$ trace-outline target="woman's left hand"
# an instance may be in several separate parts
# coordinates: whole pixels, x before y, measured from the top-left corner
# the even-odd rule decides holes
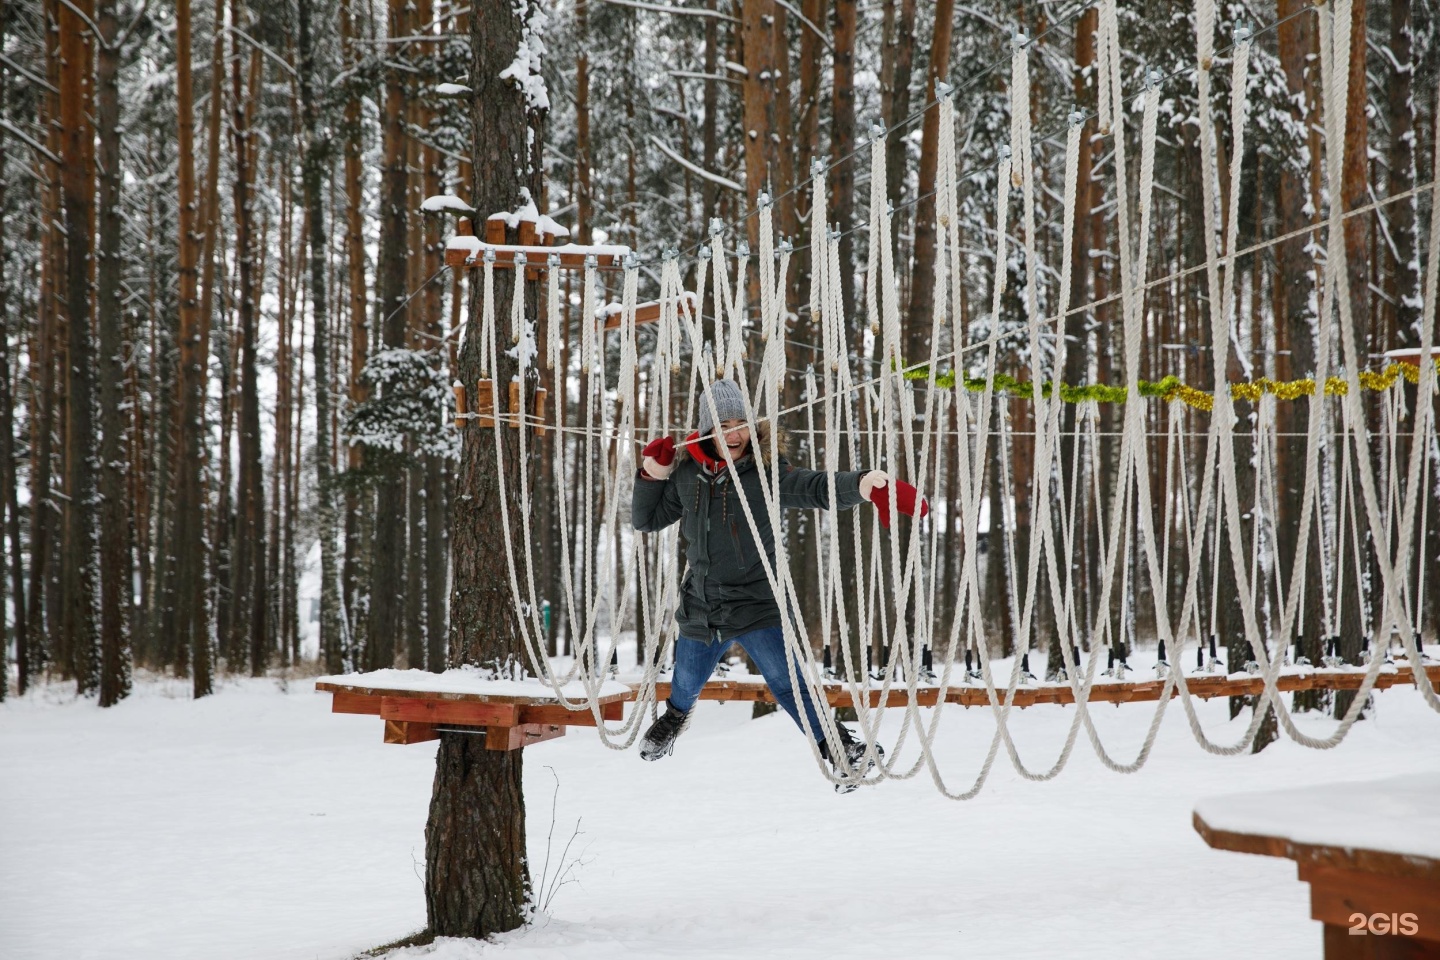
[[[885,471],[873,470],[864,474],[860,481],[860,493],[876,507],[882,526],[888,529],[890,525],[890,501],[891,493],[887,488],[893,481],[895,504],[899,511],[908,516],[917,516],[917,503],[919,517],[927,516],[929,510],[928,501],[920,495],[914,486],[904,481],[892,480]]]

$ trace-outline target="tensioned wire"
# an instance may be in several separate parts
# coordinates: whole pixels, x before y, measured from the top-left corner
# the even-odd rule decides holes
[[[1300,236],[1329,229],[1329,222],[1318,222],[1238,250],[1233,255],[1219,257],[1219,261],[1235,260],[1258,253]],[[1361,206],[1341,214],[1342,221],[1369,213],[1377,209],[1433,190],[1436,184],[1433,180],[1412,189]],[[1052,325],[1068,318],[1120,300],[1122,295],[1117,293],[1038,319],[1037,324]],[[1204,263],[1186,267],[1146,282],[1144,286],[1147,291],[1206,269],[1208,265]],[[937,359],[953,359],[988,346],[988,340],[982,340],[939,353]],[[824,402],[828,398],[822,393],[777,411],[780,416],[801,411]],[[885,379],[883,375],[855,382],[847,392],[856,392],[881,384]],[[586,433],[588,428],[547,424],[547,429],[576,434]],[[931,365],[927,360],[899,367],[900,373],[922,370]],[[783,341],[811,349],[815,345],[786,339]],[[786,372],[799,377],[805,372],[787,367]],[[596,428],[599,435],[609,437],[608,428]],[[856,358],[864,362],[878,363],[874,358]],[[506,417],[510,415],[497,412],[495,417]],[[1334,435],[1341,435],[1346,431],[1335,431]]]

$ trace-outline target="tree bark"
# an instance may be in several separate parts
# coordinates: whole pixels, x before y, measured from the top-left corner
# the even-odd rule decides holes
[[[299,80],[305,136],[302,163],[302,186],[308,232],[311,310],[314,318],[313,345],[316,419],[316,490],[321,562],[320,627],[322,657],[329,671],[354,669],[353,651],[346,645],[340,600],[335,498],[331,456],[332,447],[328,305],[329,300],[325,273],[327,245],[323,182],[329,138],[320,136],[318,108],[314,93],[313,0],[297,0],[300,71]],[[347,176],[349,171],[349,152],[347,148]]]
[[[66,264],[65,303],[67,345],[66,502],[62,564],[60,645],[67,656],[61,662],[82,695],[96,691],[99,685],[100,659],[95,600],[98,576],[95,507],[94,347],[92,342],[91,253],[94,180],[93,132],[90,120],[93,97],[90,69],[92,38],[87,39],[94,8],[92,0],[81,0],[73,6],[62,4],[59,17],[61,55],[65,68],[59,74],[63,153],[61,186],[65,231]]]
[[[1314,376],[1315,368],[1314,316],[1311,307],[1313,264],[1305,249],[1315,239],[1303,234],[1279,244],[1276,250],[1276,295],[1277,380]],[[1296,562],[1302,503],[1306,435],[1312,408],[1307,402],[1276,404],[1278,504],[1277,552],[1281,570],[1287,577]],[[1303,127],[1309,125],[1311,84],[1306,69],[1316,43],[1314,19],[1305,16],[1287,20],[1300,6],[1298,0],[1280,0],[1277,6],[1279,59],[1285,76],[1293,121]],[[1312,526],[1311,546],[1305,559],[1303,629],[1297,636],[1299,652],[1316,664],[1320,662],[1325,620],[1322,592],[1321,552]],[[1281,234],[1293,233],[1313,221],[1319,210],[1306,211],[1310,201],[1305,173],[1284,162],[1280,168],[1278,200]],[[1304,691],[1294,695],[1295,709],[1317,709],[1321,698],[1320,691]],[[1310,520],[1321,508],[1318,499]]]
[[[1352,8],[1351,47],[1349,54],[1349,82],[1344,143],[1341,202],[1346,212],[1368,203],[1369,175],[1368,148],[1368,84],[1365,67],[1367,49],[1365,0],[1356,0]],[[1344,594],[1343,619],[1339,626],[1340,653],[1347,663],[1356,664],[1374,627],[1364,583],[1375,583],[1373,556],[1374,547],[1356,466],[1352,482],[1356,503],[1354,536],[1358,541],[1363,570],[1357,570],[1351,553],[1339,588]],[[1362,368],[1370,351],[1369,237],[1371,216],[1356,216],[1345,219],[1344,230],[1352,326]],[[1354,699],[1353,691],[1339,691],[1334,700],[1336,715],[1341,717]],[[1354,444],[1353,456],[1368,456],[1367,443]],[[1350,549],[1348,539],[1341,548]]]
[[[122,392],[126,381],[121,294],[120,152],[117,23],[114,0],[101,0],[97,17],[101,35],[98,46],[97,105],[99,192],[99,259],[96,296],[100,345],[99,383],[102,438],[100,451],[101,511],[100,571],[101,575],[100,643],[101,647],[100,706],[111,706],[129,694],[131,677],[129,616],[132,609],[133,547],[127,508],[125,409]]]
[[[17,473],[13,450],[10,400],[11,380],[9,356],[9,280],[0,274],[0,365],[0,431],[0,482],[4,486],[5,499],[3,505],[7,518],[6,532],[18,554],[18,523],[14,504]],[[13,604],[16,641],[17,661],[20,677],[25,678],[28,672],[22,580],[17,576],[9,599],[0,591],[0,604],[8,600]],[[8,696],[9,678],[8,643],[0,644],[0,702]],[[4,211],[7,190],[6,173],[6,142],[0,137],[0,211]],[[10,9],[4,0],[0,0],[0,50],[4,49]],[[0,118],[5,115],[8,90],[6,71],[0,68]],[[0,217],[0,265],[5,262],[6,238],[4,217]]]
[[[704,71],[707,77],[704,83],[703,103],[704,117],[702,125],[702,167],[707,170],[715,171],[718,158],[718,140],[719,82],[715,77],[719,68],[719,38],[718,21],[714,16],[705,18]],[[718,216],[719,186],[708,178],[701,183],[702,210],[701,229],[708,223],[708,218]],[[590,182],[588,169],[585,169],[582,184],[582,209],[588,212]],[[716,11],[717,0],[707,0],[706,9]],[[588,155],[588,108],[584,128]],[[585,0],[577,0],[577,9],[583,8]],[[585,88],[588,93],[588,80]]]
[[[233,77],[232,129],[234,152],[235,255],[239,296],[238,311],[239,404],[238,417],[238,497],[231,552],[231,635],[229,668],[235,672],[248,661],[252,676],[264,675],[267,659],[265,548],[263,470],[259,416],[257,356],[257,293],[253,212],[251,208],[251,193],[258,163],[251,130],[262,62],[258,51],[250,51],[248,78],[242,78],[240,57],[236,59]],[[233,0],[232,23],[245,23],[241,0]]]
[[[905,331],[905,362],[916,362],[915,358],[928,355],[929,339],[933,316],[933,262],[935,254],[935,206],[933,196],[919,201],[915,210],[914,269],[912,275],[911,296]],[[926,77],[926,103],[935,99],[936,92],[935,82],[948,76],[954,14],[954,0],[936,0],[935,24]],[[917,197],[934,192],[938,166],[939,110],[933,109],[926,112],[923,127],[918,190]]]
[[[201,304],[197,291],[198,260],[193,137],[193,84],[191,72],[191,13],[189,0],[176,0],[176,50],[179,223],[180,363],[180,413],[175,544],[176,596],[176,627],[180,645],[189,648],[193,695],[198,698],[213,692],[206,568],[208,561],[204,523],[204,409],[208,360],[208,302]],[[212,85],[211,122],[212,152],[218,152],[218,120],[221,58],[214,57]],[[214,233],[207,218],[207,235]]]
[[[915,37],[916,0],[900,0],[891,32],[887,33],[886,52],[889,62],[882,97],[882,112],[889,134],[886,145],[887,197],[898,210],[902,202],[907,162],[906,131],[897,130],[896,126],[908,117],[910,109],[910,87],[912,78]],[[899,256],[901,226],[897,221],[892,232],[894,262],[898,265],[905,263]]]
[[[481,937],[522,925],[530,881],[525,859],[525,826],[522,787],[522,751],[488,751],[477,737],[442,733],[426,838],[426,900],[430,934]],[[498,456],[493,432],[473,427],[464,431],[452,528],[453,580],[448,662],[452,665],[509,662],[520,656],[521,645],[505,568],[502,526],[496,512],[512,508],[500,494],[499,479],[503,471],[506,492],[517,491],[522,470],[533,470],[533,464],[520,462],[516,431],[500,430],[503,455]],[[512,61],[523,27],[511,0],[481,0],[472,6],[471,20],[474,205],[483,212],[512,208],[524,188],[540,198],[542,172],[538,160],[543,134],[539,113],[527,109],[523,94],[498,76]],[[469,385],[479,380],[481,349],[478,317],[473,316],[459,358],[458,379]],[[515,361],[500,351],[494,381],[507,384],[517,369]],[[496,283],[496,316],[508,315],[509,284]],[[531,12],[528,5],[518,10],[521,17]],[[511,529],[518,532],[518,518],[512,518]]]
[[[19,691],[24,692],[50,652],[54,622],[48,617],[47,578],[57,517],[51,491],[54,429],[57,417],[57,380],[52,370],[57,361],[56,334],[59,323],[59,279],[62,242],[60,236],[59,165],[47,159],[40,164],[44,175],[41,212],[41,284],[35,348],[31,353],[29,376],[35,401],[30,427],[32,462],[30,474],[31,529],[30,534],[30,585],[26,616],[31,645],[21,664]],[[58,89],[60,64],[57,30],[51,29],[56,19],[57,0],[47,0],[45,8],[45,46],[48,89],[42,101],[47,130],[46,143],[52,157],[60,152],[60,125],[54,122],[59,113]]]
[[[346,196],[346,246],[349,294],[349,347],[348,393],[351,406],[357,406],[368,398],[368,389],[362,375],[369,353],[366,284],[366,252],[362,212],[364,203],[361,87],[351,83],[344,111],[345,146],[344,169]],[[360,601],[368,583],[372,492],[349,486],[345,492],[344,590],[331,600],[334,605],[344,600],[352,650],[363,649],[369,614]],[[347,0],[341,4],[341,35],[346,54],[346,69],[354,69],[361,59],[354,49],[356,30],[351,3]],[[335,642],[325,644],[327,669],[337,673],[348,654],[341,650],[338,635],[330,635]],[[347,445],[346,468],[358,477],[365,466],[363,445]],[[334,549],[336,531],[331,531],[331,539],[326,542]],[[328,395],[324,401],[327,412],[330,406]],[[317,331],[316,347],[322,345]],[[304,29],[309,30],[308,17]]]
[[[1388,163],[1388,196],[1396,196],[1413,188],[1416,182],[1415,149],[1415,108],[1412,91],[1415,63],[1412,45],[1411,12],[1412,0],[1390,0],[1390,28],[1389,47],[1395,66],[1387,87],[1387,111],[1389,115],[1390,140]],[[1394,244],[1394,254],[1388,293],[1393,306],[1394,326],[1400,343],[1418,345],[1418,323],[1420,316],[1419,264],[1416,237],[1416,202],[1414,198],[1390,204],[1385,210]]]
[[[843,232],[839,253],[843,310],[848,322],[849,342],[854,343],[859,326],[855,311],[856,296],[853,265],[854,245],[850,232],[855,190],[854,163],[838,163],[854,150],[856,122],[854,85],[857,18],[856,0],[834,0],[833,23],[834,64],[833,71],[831,121],[831,162],[838,164],[831,169],[829,188],[829,209],[825,214],[832,227]]]
[[[381,225],[377,298],[381,312],[381,336],[385,348],[404,348],[409,314],[405,307],[408,221],[406,152],[404,130],[405,79],[398,67],[387,70],[383,123],[384,163],[381,178]],[[406,592],[404,579],[406,499],[404,470],[395,458],[386,457],[376,472],[376,514],[370,597],[370,621],[366,660],[368,670],[394,667],[397,637],[403,637],[402,620]],[[389,35],[393,38],[407,35],[409,20],[404,0],[389,0]]]

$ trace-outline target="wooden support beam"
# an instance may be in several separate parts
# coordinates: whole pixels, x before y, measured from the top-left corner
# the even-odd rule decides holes
[[[338,690],[333,693],[331,713],[346,714],[369,715],[379,716],[381,711],[381,698],[344,690]]]
[[[447,246],[445,253],[445,262],[449,267],[479,269],[484,267],[483,250],[494,250],[496,256],[494,267],[498,269],[515,269],[517,254],[525,254],[527,269],[541,270],[549,268],[549,257],[553,254],[559,257],[561,269],[580,269],[584,267],[587,255],[595,256],[598,269],[619,269],[621,265],[621,256],[614,254],[588,254],[584,248],[563,247],[527,246],[486,243],[473,248],[458,246]]]
[[[566,727],[558,724],[538,723],[529,723],[512,726],[490,726],[486,728],[486,750],[514,750],[565,735]]]
[[[521,707],[519,717],[520,724],[557,724],[571,726],[586,726],[593,727],[597,725],[594,716],[588,709],[573,711],[557,705],[529,705]],[[601,705],[601,718],[608,722],[621,721],[623,717],[624,703],[619,701]]]
[[[512,726],[519,722],[519,706],[513,703],[500,703],[460,700],[443,700],[384,696],[381,703],[380,715],[388,720],[419,722],[433,724],[453,724],[469,726]]]
[[[660,319],[661,306],[668,301],[651,301],[636,305],[635,320],[637,325],[656,322]],[[679,296],[678,303],[680,313],[688,315],[696,308],[697,299],[694,293],[686,291]],[[609,313],[608,308],[604,318],[604,331],[618,330],[622,324],[623,316],[619,313]]]
[[[411,744],[439,739],[439,734],[434,724],[428,723],[386,719],[384,731],[384,743],[389,744]]]

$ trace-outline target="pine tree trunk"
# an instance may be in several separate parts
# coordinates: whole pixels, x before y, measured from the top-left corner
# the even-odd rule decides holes
[[[387,71],[383,120],[384,162],[381,177],[381,223],[377,299],[382,315],[379,322],[385,348],[404,348],[409,314],[405,307],[408,227],[405,119],[405,79],[397,67]],[[395,665],[397,639],[402,639],[406,592],[404,579],[406,527],[405,473],[397,458],[387,457],[377,470],[374,550],[371,559],[370,622],[366,661],[367,669],[389,668]],[[402,0],[389,0],[389,36],[405,36],[408,32],[406,7]]]
[[[362,375],[368,356],[365,236],[363,230],[364,179],[363,130],[359,86],[352,86],[344,111],[344,171],[346,198],[346,252],[349,295],[349,338],[348,397],[353,408],[369,398]],[[351,487],[345,493],[345,527],[342,594],[346,609],[346,621],[352,631],[350,639],[353,650],[363,649],[368,632],[368,609],[363,602],[369,580],[369,525],[374,512],[369,509],[372,493]],[[341,4],[341,35],[346,53],[346,69],[353,69],[360,59],[354,50],[356,29],[350,1]],[[358,444],[347,446],[346,468],[357,476],[365,468],[363,447]],[[338,645],[332,650],[327,646],[327,669],[338,673],[342,659]]]
[[[1312,262],[1305,251],[1309,239],[1303,235],[1279,244],[1276,250],[1277,354],[1277,380],[1288,380],[1315,375],[1315,349],[1310,302]],[[1288,576],[1297,561],[1302,505],[1304,469],[1311,404],[1299,402],[1276,404],[1278,504],[1277,551],[1281,570]],[[1277,31],[1280,62],[1285,75],[1293,119],[1303,126],[1308,120],[1306,69],[1315,44],[1314,20],[1306,16],[1283,22]],[[1310,545],[1305,561],[1303,627],[1297,636],[1299,651],[1316,665],[1320,662],[1325,620],[1322,591],[1321,551],[1314,524],[1321,506],[1318,500],[1312,511]],[[1305,212],[1309,201],[1306,179],[1287,164],[1280,165],[1278,200],[1280,219],[1279,232],[1286,235],[1302,228],[1313,218]],[[1319,691],[1302,691],[1293,695],[1296,710],[1318,709],[1323,694]],[[1299,8],[1298,0],[1280,0],[1276,15],[1284,20]]]
[[[915,209],[914,271],[912,277],[910,304],[905,329],[905,360],[908,364],[927,354],[934,307],[933,294],[933,263],[936,246],[934,198],[920,199]],[[954,0],[937,0],[935,10],[935,29],[932,37],[926,81],[926,103],[935,99],[937,80],[945,80],[949,74],[949,62],[954,16]],[[917,198],[934,192],[938,166],[939,110],[931,108],[924,117]]]
[[[178,669],[183,647],[177,640],[176,613],[177,566],[173,559],[177,526],[174,507],[175,499],[175,425],[179,394],[178,352],[176,343],[178,313],[167,306],[152,315],[153,373],[151,420],[155,427],[155,438],[151,448],[149,502],[147,512],[153,519],[153,561],[150,567],[149,607],[146,614],[147,630],[141,661],[155,668],[174,667]],[[158,266],[152,261],[150,268],[152,305],[161,282],[156,276]],[[157,235],[156,213],[152,207],[147,228],[152,239]]]
[[[718,160],[719,81],[715,79],[719,66],[719,34],[717,17],[705,17],[704,71],[706,76],[703,95],[702,150],[702,165],[704,169],[714,171]],[[710,217],[718,216],[719,185],[706,178],[701,185],[702,207],[702,225],[707,224]],[[588,95],[588,58],[584,58],[586,65],[586,85],[581,88],[579,70],[577,65],[577,131],[583,130],[588,153],[588,97],[582,100],[578,94],[583,89]],[[588,167],[581,167],[581,210],[587,214],[584,221],[588,226],[590,178]],[[583,128],[579,124],[580,111],[578,103],[587,102]],[[715,12],[717,0],[707,0],[705,8]],[[586,0],[577,0],[577,17],[584,8]]]
[[[834,0],[833,30],[834,60],[832,94],[831,162],[836,163],[854,150],[856,125],[854,78],[857,19],[856,0]],[[849,229],[854,207],[855,184],[854,163],[840,163],[832,169],[828,193],[830,206],[825,216],[833,228],[843,231],[839,253],[843,312],[848,321],[847,342],[854,343],[860,326],[855,310],[856,300],[853,269],[854,245]]]
[[[1366,0],[1356,0],[1352,8],[1349,90],[1345,131],[1341,200],[1345,212],[1368,203],[1369,182],[1366,53]],[[1356,503],[1354,535],[1359,544],[1362,569],[1357,570],[1353,553],[1347,555],[1344,580],[1338,585],[1343,592],[1343,619],[1339,626],[1341,656],[1350,664],[1358,663],[1372,631],[1374,609],[1366,592],[1366,583],[1378,583],[1373,559],[1374,545],[1359,483],[1359,464],[1354,465],[1351,480]],[[1363,367],[1370,351],[1370,275],[1369,262],[1370,216],[1347,217],[1344,229],[1349,284],[1351,320],[1360,363]],[[1355,698],[1352,691],[1338,691],[1334,701],[1336,716],[1343,716]],[[1369,445],[1344,438],[1343,442],[1352,443],[1352,456],[1369,456]],[[1348,551],[1351,542],[1347,539],[1342,547]]]
[[[207,388],[209,283],[204,304],[196,291],[199,260],[194,173],[191,19],[190,0],[176,0],[176,61],[178,124],[178,144],[180,341],[180,415],[174,561],[176,576],[176,631],[180,647],[189,649],[193,695],[198,698],[212,693],[212,664],[207,596],[207,556],[202,473],[204,462],[204,402]],[[210,134],[213,167],[218,167],[218,124],[221,57],[217,52],[212,67]],[[214,233],[212,220],[207,214],[205,226],[207,241]],[[208,215],[211,202],[204,201]]]
[[[318,113],[313,87],[314,80],[313,17],[312,0],[297,0],[299,79],[305,137],[302,164],[302,188],[308,228],[311,310],[314,318],[313,344],[316,420],[317,515],[321,555],[320,632],[321,655],[328,671],[337,672],[354,668],[353,652],[345,641],[338,566],[337,521],[332,463],[328,294],[325,274],[327,243],[323,184],[328,138],[320,138]]]
[[[521,751],[488,751],[479,738],[455,734],[442,734],[426,837],[426,900],[430,934],[480,937],[521,926],[528,892]],[[473,427],[464,430],[452,529],[453,584],[448,662],[452,665],[509,661],[522,656],[497,512],[512,507],[500,497],[499,476],[503,470],[507,493],[518,490],[521,470],[533,470],[533,463],[520,463],[516,431],[500,430],[504,456],[497,456],[493,432]],[[523,186],[540,198],[542,172],[537,162],[543,135],[537,114],[528,114],[521,92],[497,77],[511,63],[523,27],[510,0],[482,0],[471,7],[473,114],[474,205],[483,212],[514,208]],[[473,316],[459,358],[458,379],[470,385],[480,378],[479,322]],[[494,381],[507,384],[516,371],[515,361],[501,353]],[[509,284],[496,284],[497,316],[508,316]],[[534,137],[533,151],[527,148],[527,134]]]
[[[92,340],[91,291],[91,224],[94,184],[93,134],[89,119],[94,95],[89,83],[91,58],[86,21],[93,18],[93,2],[82,0],[74,6],[62,5],[59,19],[61,55],[66,67],[59,78],[65,164],[60,175],[66,240],[65,312],[68,355],[66,369],[69,402],[66,426],[66,486],[65,529],[62,562],[60,644],[68,657],[61,662],[83,695],[98,690],[100,669],[99,634],[94,606],[98,575],[94,501],[96,496],[95,453],[94,349]]]
[[[1397,66],[1386,84],[1390,139],[1388,163],[1388,196],[1397,196],[1413,188],[1416,182],[1415,153],[1415,107],[1412,94],[1412,86],[1415,64],[1412,47],[1411,8],[1413,0],[1390,0],[1390,34],[1388,46]],[[1388,293],[1393,304],[1394,324],[1401,344],[1418,344],[1419,298],[1419,263],[1416,251],[1416,200],[1409,199],[1388,205],[1385,212],[1395,247]]]
[[[882,98],[882,113],[887,129],[891,130],[886,143],[887,196],[898,212],[892,235],[894,261],[902,274],[904,261],[899,256],[900,235],[903,231],[900,220],[904,215],[901,209],[908,164],[906,131],[895,129],[909,115],[915,36],[916,0],[900,0],[897,11],[892,0],[886,11],[894,10],[895,22],[886,33],[883,72],[886,78]],[[923,269],[930,269],[932,264],[925,264]]]
[[[248,661],[252,675],[262,676],[266,665],[264,503],[258,391],[255,244],[251,194],[257,163],[252,130],[254,104],[259,85],[261,62],[259,51],[250,51],[248,78],[242,81],[241,58],[236,58],[233,75],[232,132],[234,140],[235,177],[234,184],[238,301],[238,338],[233,351],[238,358],[239,402],[237,421],[239,462],[236,512],[230,556],[231,570],[230,671],[237,671]],[[241,0],[233,0],[232,22],[245,23]]]
[[[0,365],[0,431],[0,479],[5,495],[3,506],[7,518],[6,532],[18,554],[18,523],[14,505],[17,474],[13,448],[10,399],[11,385],[9,342],[10,329],[9,314],[8,278],[0,272]],[[9,601],[14,609],[17,658],[20,676],[24,677],[28,671],[23,612],[24,608],[22,583],[18,575],[11,596],[6,598],[4,589],[0,589],[0,604]],[[8,695],[9,682],[8,643],[0,643],[0,702]],[[5,139],[0,137],[0,211],[4,211],[7,188],[6,175],[7,156]],[[0,50],[4,50],[10,9],[4,0],[0,0]],[[5,117],[8,89],[6,73],[0,69],[0,117]],[[5,262],[6,238],[4,217],[0,215],[0,265]]]
[[[102,441],[100,449],[101,536],[100,545],[101,598],[100,637],[101,653],[100,706],[112,706],[129,693],[131,675],[129,617],[132,608],[133,554],[127,507],[124,389],[126,377],[122,339],[121,266],[119,93],[118,88],[119,51],[114,42],[118,29],[114,0],[100,0],[98,19],[100,30],[97,82],[98,169],[100,174],[99,241],[96,301],[100,344],[99,382]]]
[[[23,693],[40,670],[49,651],[51,622],[47,620],[46,583],[55,519],[51,496],[52,460],[56,400],[55,377],[51,371],[56,360],[55,331],[59,321],[58,268],[60,241],[58,165],[45,158],[40,165],[46,179],[41,191],[41,277],[35,340],[30,352],[28,378],[36,386],[29,427],[31,461],[29,494],[32,507],[30,530],[30,581],[25,616],[31,645],[20,660],[19,692]],[[45,7],[45,54],[48,89],[41,101],[46,129],[46,145],[52,157],[59,153],[58,92],[59,59],[56,32],[52,30],[57,3],[47,0]]]
[[[282,663],[288,663],[288,638],[285,606],[291,590],[282,558],[285,535],[286,503],[291,470],[290,437],[292,375],[291,362],[292,288],[299,285],[292,279],[292,199],[288,178],[282,177],[279,190],[278,285],[278,334],[275,355],[276,392],[274,412],[275,443],[271,464],[270,506],[266,566],[269,573],[267,616],[269,624],[267,642],[281,653]]]

